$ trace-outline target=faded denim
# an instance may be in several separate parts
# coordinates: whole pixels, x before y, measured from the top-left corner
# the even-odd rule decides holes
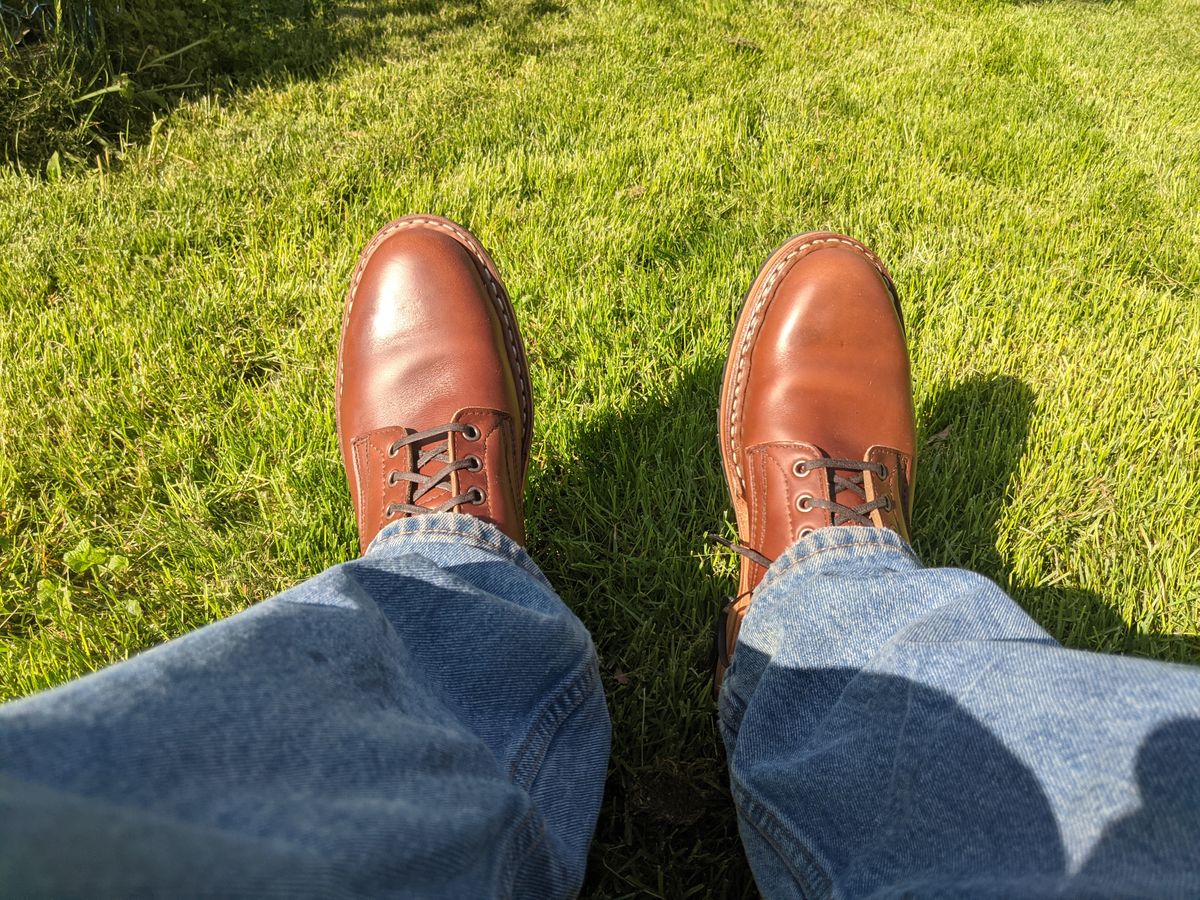
[[[578,892],[598,810],[609,746],[609,728],[591,639],[522,550],[494,528],[469,517],[447,514],[402,520],[382,531],[363,559],[344,564],[245,612],[71,684],[0,707],[0,892],[12,896],[560,897]],[[835,527],[817,532],[788,551],[770,570],[745,621],[721,698],[720,718],[743,839],[759,887],[769,897],[1200,896],[1200,669],[1064,650],[988,580],[959,570],[924,569],[893,532]]]
[[[733,667],[726,676],[719,708],[741,833],[759,888],[770,897],[1200,897],[1200,672],[1197,668],[1063,649],[990,580],[961,570],[923,568],[907,546],[891,531],[845,527],[820,530],[791,548],[769,570],[742,625]]]
[[[264,603],[76,682],[0,707],[0,892],[6,896],[474,897],[563,897],[578,891],[598,811],[609,749],[609,724],[591,638],[522,549],[493,527],[467,516],[447,514],[400,520],[380,533],[364,558],[338,566]]]

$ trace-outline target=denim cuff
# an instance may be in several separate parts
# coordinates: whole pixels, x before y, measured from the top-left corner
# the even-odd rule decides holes
[[[549,583],[523,547],[496,526],[473,515],[447,512],[426,514],[398,519],[381,529],[363,554],[363,558],[390,558],[412,553],[421,554],[421,547],[428,548],[432,545],[451,545],[457,548],[471,548],[511,562],[550,589]]]
[[[792,545],[773,562],[755,592],[762,591],[790,573],[810,574],[825,573],[850,570],[865,574],[875,569],[884,572],[902,571],[921,568],[922,564],[909,544],[895,532],[886,528],[855,526],[837,526],[819,529]]]

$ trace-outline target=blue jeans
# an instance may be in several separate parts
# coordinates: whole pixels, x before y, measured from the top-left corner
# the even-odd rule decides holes
[[[334,568],[254,608],[71,684],[0,707],[0,889],[10,895],[554,897],[578,891],[600,802],[609,748],[609,726],[591,638],[521,549],[490,525],[448,513],[399,521],[381,532],[365,557]],[[758,884],[767,896],[1200,896],[1200,670],[1062,649],[991,582],[963,571],[924,569],[892,532],[834,527],[805,538],[776,562],[756,595],[721,695],[720,716],[744,845]]]

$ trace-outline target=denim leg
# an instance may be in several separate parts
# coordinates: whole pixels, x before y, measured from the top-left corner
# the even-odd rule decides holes
[[[445,514],[402,520],[382,531],[364,557],[333,568],[269,601],[76,682],[0,707],[0,889],[9,896],[131,896],[431,897],[564,896],[578,892],[601,797],[609,745],[609,724],[591,638],[522,549],[492,526],[466,516]]]
[[[743,840],[760,889],[769,897],[1200,896],[1200,668],[1063,649],[991,581],[965,571],[924,568],[892,531],[832,527],[805,538],[777,560],[756,593],[720,697],[720,717]]]

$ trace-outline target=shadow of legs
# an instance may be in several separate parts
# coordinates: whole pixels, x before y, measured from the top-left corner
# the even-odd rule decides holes
[[[691,371],[682,371],[666,395],[564,426],[572,430],[559,451],[531,471],[527,502],[530,553],[562,596],[591,629],[598,647],[613,726],[613,755],[585,893],[607,896],[636,890],[657,894],[659,886],[638,882],[639,872],[661,871],[670,895],[685,895],[693,888],[709,896],[753,896],[752,880],[740,846],[710,691],[709,657],[713,624],[722,597],[732,586],[712,576],[704,534],[719,529],[728,505],[715,437],[720,359]]]
[[[1139,633],[1100,594],[1070,585],[1028,586],[1015,583],[1011,568],[996,550],[999,521],[1007,502],[1010,485],[1023,455],[1036,401],[1032,390],[1020,380],[1009,376],[978,376],[938,387],[918,414],[923,430],[919,456],[913,545],[926,565],[960,567],[988,576],[1010,592],[1016,601],[1040,619],[1038,611],[1061,610],[1057,622],[1041,621],[1065,645],[1086,649],[1133,654],[1178,661],[1200,661],[1200,637]]]

